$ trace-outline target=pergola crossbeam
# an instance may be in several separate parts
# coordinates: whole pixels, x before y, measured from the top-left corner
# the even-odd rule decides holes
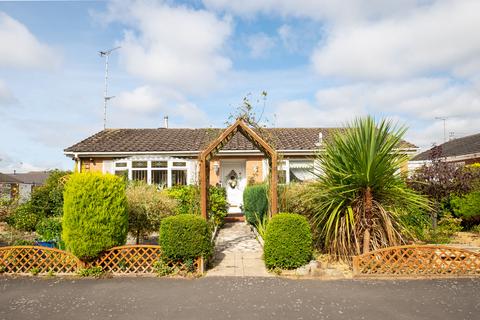
[[[208,191],[210,171],[210,165],[209,161],[214,158],[217,153],[230,141],[237,132],[239,132],[245,136],[252,144],[268,157],[270,170],[270,179],[269,183],[270,191],[270,214],[273,215],[278,212],[278,199],[277,186],[278,180],[277,171],[278,173],[277,163],[278,157],[275,149],[250,127],[245,122],[242,118],[239,118],[218,137],[200,153],[199,159],[200,169],[200,190],[201,202],[200,200],[202,218],[208,219]]]

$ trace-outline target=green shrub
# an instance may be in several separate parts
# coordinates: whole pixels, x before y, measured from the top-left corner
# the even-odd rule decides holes
[[[449,213],[445,213],[438,223],[438,227],[434,230],[431,230],[428,232],[426,241],[430,243],[441,244],[446,244],[450,242],[456,233],[462,230],[461,224],[462,220],[454,217]]]
[[[268,186],[265,184],[254,184],[246,187],[243,194],[243,207],[246,219],[250,224],[256,224],[257,219],[262,220],[264,216],[268,213]]]
[[[480,224],[478,225],[476,225],[472,227],[470,231],[472,232],[480,235]]]
[[[178,214],[200,214],[200,198],[199,187],[192,185],[180,185],[167,189],[166,190],[167,194],[178,202],[177,211]]]
[[[184,261],[190,259],[194,259],[201,256],[208,257],[212,252],[211,233],[205,220],[198,215],[188,214],[166,217],[162,222],[160,229],[159,241],[162,248],[162,255],[167,259]]]
[[[17,239],[19,240],[15,240],[12,245],[15,246],[33,246],[35,244],[34,241],[30,240],[22,239]]]
[[[30,201],[34,212],[38,215],[43,217],[58,216],[63,216],[63,194],[65,181],[67,180],[70,173],[69,171],[51,170],[49,175],[43,186],[35,187],[32,192]]]
[[[18,230],[22,231],[31,232],[35,231],[37,223],[45,216],[39,215],[34,209],[30,201],[27,202],[22,204],[18,206],[13,214],[6,218],[7,223],[11,226]]]
[[[61,220],[59,217],[52,217],[50,218],[44,218],[37,224],[36,228],[36,232],[39,236],[41,240],[45,241],[56,240],[56,241],[60,240],[61,236],[62,229]]]
[[[427,241],[432,228],[431,217],[429,213],[417,208],[413,208],[406,213],[400,214],[399,219],[400,223],[402,227],[402,233],[406,239],[416,241]]]
[[[17,201],[12,200],[8,199],[4,199],[0,198],[0,222],[7,221],[8,217],[10,217],[15,211],[18,204]]]
[[[480,221],[480,191],[476,191],[467,194],[463,197],[453,196],[450,202],[453,212],[455,216],[461,218],[466,224],[477,225]]]
[[[139,243],[140,237],[159,229],[161,221],[164,217],[175,214],[177,207],[177,202],[165,193],[157,190],[156,186],[147,184],[144,182],[133,182],[128,185],[126,191],[128,210],[128,228],[129,232],[135,236],[137,244]]]
[[[276,268],[289,269],[297,268],[309,262],[312,257],[313,252],[312,237],[310,226],[306,218],[298,214],[282,213],[274,216],[267,225],[264,248],[264,255],[266,266],[270,269]]]
[[[215,225],[222,225],[224,220],[228,213],[228,207],[227,196],[225,188],[220,187],[210,186],[209,189],[209,209],[208,207],[209,218],[212,219]]]
[[[177,212],[179,214],[196,214],[200,215],[200,194],[198,186],[190,185],[185,186],[175,186],[166,190],[168,195],[178,201]],[[228,203],[226,197],[226,191],[223,187],[209,186],[209,206],[208,210],[209,218],[217,225],[223,224],[223,221],[228,212]]]
[[[126,209],[127,205],[125,193],[125,182],[120,178],[109,174],[103,175],[99,173],[76,173],[71,175],[65,187],[64,196],[64,209],[62,237],[68,250],[83,260],[90,260],[95,258],[103,251],[115,246],[123,245],[126,239],[128,227],[128,214]]]
[[[93,266],[95,267],[82,268],[78,270],[77,274],[82,277],[93,277],[98,278],[104,274],[104,272],[101,266]]]

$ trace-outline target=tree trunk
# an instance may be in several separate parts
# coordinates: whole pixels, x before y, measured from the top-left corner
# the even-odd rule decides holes
[[[371,227],[372,211],[373,204],[372,193],[370,187],[367,187],[365,194],[364,210],[365,210],[364,214],[365,220],[365,229],[363,239],[363,253],[368,253],[370,250],[370,231]]]
[[[140,241],[140,231],[137,231],[136,238],[136,244],[138,245]]]

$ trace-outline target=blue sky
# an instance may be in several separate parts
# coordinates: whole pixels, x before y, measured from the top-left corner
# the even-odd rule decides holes
[[[477,32],[480,27],[476,14],[480,9],[479,1],[417,0],[387,1],[369,0],[333,1],[285,0],[194,0],[190,1],[74,1],[52,2],[0,2],[0,9],[0,171],[71,168],[73,163],[63,155],[63,149],[102,129],[104,60],[97,55],[99,50],[123,46],[110,57],[109,95],[116,96],[109,103],[107,127],[162,127],[163,115],[169,115],[171,127],[221,127],[247,94],[255,102],[263,90],[268,91],[264,117],[274,126],[340,126],[356,116],[372,114],[378,117],[388,117],[408,126],[408,139],[423,148],[443,141],[443,123],[434,117],[447,117],[447,135],[458,137],[477,132],[480,119],[480,41]]]

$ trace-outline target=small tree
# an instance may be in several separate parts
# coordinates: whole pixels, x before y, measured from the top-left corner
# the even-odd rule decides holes
[[[64,214],[62,223],[63,230],[62,235],[67,249],[81,259],[86,261],[94,259],[103,251],[115,246],[124,244],[127,236],[128,222],[127,203],[125,193],[125,184],[122,179],[111,174],[91,173],[76,173],[71,175],[65,187],[64,196]]]
[[[175,214],[177,206],[177,201],[169,197],[165,192],[159,191],[157,189],[154,185],[149,185],[144,182],[133,182],[127,186],[126,192],[128,207],[129,232],[135,236],[137,245],[139,243],[140,237],[148,233],[159,230],[161,221],[165,217]]]
[[[479,170],[462,166],[457,164],[447,162],[443,159],[441,146],[433,147],[430,156],[430,162],[415,171],[409,181],[409,186],[420,193],[425,195],[433,201],[434,206],[431,212],[432,224],[433,228],[437,227],[438,216],[441,210],[442,203],[448,203],[451,196],[455,195],[460,196],[470,192],[479,178],[480,177]]]

